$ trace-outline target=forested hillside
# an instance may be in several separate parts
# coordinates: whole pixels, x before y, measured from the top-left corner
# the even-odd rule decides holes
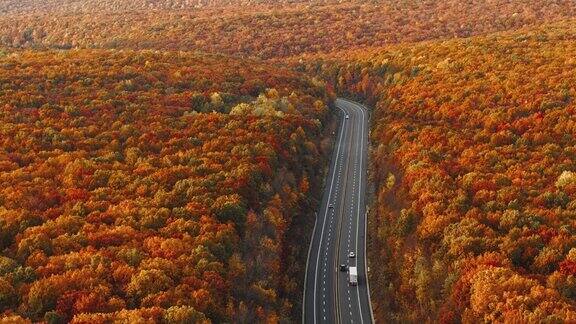
[[[11,321],[21,317],[35,321],[93,323],[117,320],[129,322],[271,322],[293,318],[301,309],[293,304],[300,296],[306,246],[295,243],[307,239],[307,226],[311,226],[328,146],[320,140],[330,113],[327,104],[332,99],[322,83],[291,71],[252,61],[238,61],[226,57],[172,52],[83,50],[77,51],[19,52],[0,56],[0,284],[0,312]]]
[[[48,12],[53,13],[88,13],[98,11],[106,11],[110,12],[125,11],[169,10],[192,9],[226,7],[230,9],[234,7],[242,7],[243,9],[257,7],[265,8],[280,5],[303,3],[312,3],[308,0],[46,0],[42,1],[34,0],[3,0],[0,4],[0,14],[19,14],[29,12],[40,13],[44,13]],[[317,2],[318,4],[333,3],[340,2],[337,0],[323,0]]]
[[[576,151],[576,88],[576,30],[573,20],[536,29],[459,40],[430,42],[414,45],[406,45],[328,60],[323,59],[300,66],[331,80],[342,93],[347,92],[375,104],[372,133],[371,174],[376,190],[370,218],[371,239],[370,248],[372,299],[378,321],[467,323],[490,322],[572,322],[576,321]]]
[[[0,322],[95,323],[121,322],[210,323],[281,323],[299,321],[306,253],[329,154],[335,113],[330,107],[336,95],[359,100],[371,107],[370,162],[369,258],[371,295],[377,323],[576,322],[576,2],[572,0],[382,0],[378,1],[300,0],[0,0]]]
[[[218,6],[194,9],[196,1],[124,1],[118,0],[96,1],[37,1],[5,0],[0,6],[6,14],[0,15],[0,45],[18,48],[94,48],[112,48],[194,50],[264,58],[284,57],[308,53],[320,53],[442,38],[460,38],[540,24],[546,21],[576,17],[576,3],[571,0],[458,1],[385,0],[372,2],[358,1],[329,2],[317,1],[299,1],[289,4],[278,3],[271,5],[272,1],[262,1],[263,5],[240,5],[248,3],[241,1],[222,1],[236,6]]]

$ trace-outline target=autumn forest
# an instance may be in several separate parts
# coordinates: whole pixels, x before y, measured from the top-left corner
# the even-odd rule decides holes
[[[297,323],[302,321],[302,296],[310,238],[321,201],[340,118],[335,102],[337,96],[356,100],[370,108],[367,205],[367,252],[371,302],[376,323],[576,322],[576,6],[573,1],[515,0],[448,1],[384,0],[379,1],[105,0],[6,0],[0,2],[0,323]]]

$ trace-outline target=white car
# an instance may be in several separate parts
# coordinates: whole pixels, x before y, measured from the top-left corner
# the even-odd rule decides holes
[[[333,205],[331,204],[329,204],[328,208],[333,208]]]
[[[345,118],[348,119],[349,119],[349,115],[346,115]]]
[[[356,256],[354,252],[350,252],[349,254],[349,258],[355,258],[355,256]]]

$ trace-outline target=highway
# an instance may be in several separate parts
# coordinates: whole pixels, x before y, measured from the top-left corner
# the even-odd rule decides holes
[[[302,318],[303,323],[373,323],[367,278],[366,243],[366,216],[365,193],[367,174],[368,124],[368,113],[366,108],[357,103],[343,99],[337,99],[336,106],[340,112],[340,121],[322,201],[310,243],[304,287],[303,313]],[[339,271],[340,264],[358,267],[358,286],[350,285],[348,281],[348,271]],[[356,258],[349,258],[349,252],[355,252]]]

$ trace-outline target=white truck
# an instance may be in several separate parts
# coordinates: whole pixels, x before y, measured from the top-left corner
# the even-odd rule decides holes
[[[353,266],[350,266],[349,269],[349,284],[353,286],[356,286],[358,283],[358,278],[357,267]]]

